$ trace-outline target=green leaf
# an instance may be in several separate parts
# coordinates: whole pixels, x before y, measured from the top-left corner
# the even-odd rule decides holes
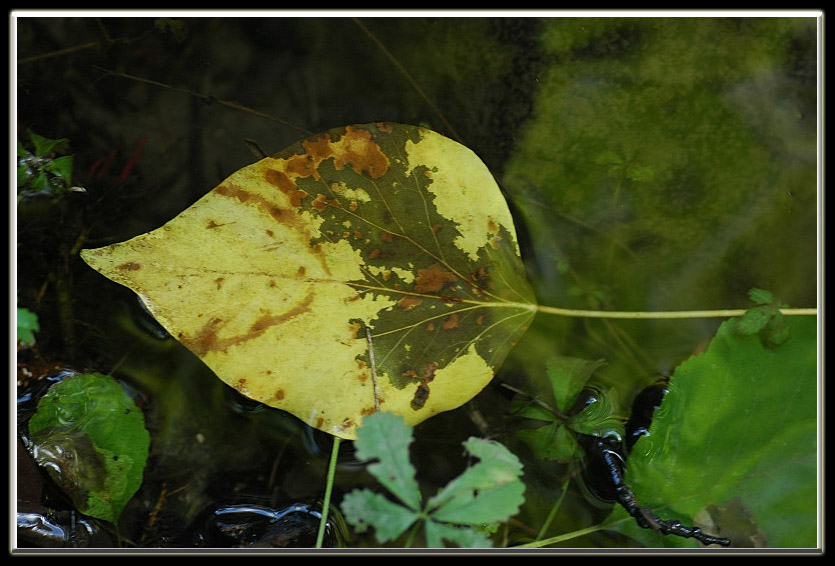
[[[735,328],[737,332],[746,335],[752,335],[757,333],[764,329],[775,313],[775,309],[770,305],[763,305],[749,309],[742,317],[736,320]]]
[[[734,321],[723,322],[707,351],[680,364],[670,382],[670,390],[654,417],[649,436],[639,439],[628,458],[626,479],[641,504],[650,507],[664,518],[677,518],[692,525],[695,517],[708,518],[719,527],[718,535],[731,537],[733,544],[745,546],[765,536],[765,544],[772,547],[817,547],[817,319],[798,316],[791,321],[792,337],[778,348],[768,348],[755,336],[742,335],[734,331]],[[625,521],[612,527],[653,545],[694,544],[639,529],[632,521]],[[624,518],[625,512],[617,509],[608,523]],[[746,521],[732,518],[746,515]]]
[[[22,307],[17,307],[17,339],[26,345],[33,345],[35,342],[34,332],[39,330],[38,316],[26,308]]]
[[[38,157],[45,157],[54,150],[61,144],[69,142],[66,138],[56,139],[49,139],[30,131],[29,136],[34,146],[34,154]]]
[[[536,307],[519,253],[513,221],[503,195],[485,165],[471,150],[434,132],[414,126],[384,123],[341,127],[303,141],[238,171],[162,228],[104,248],[81,251],[82,259],[107,277],[136,291],[157,320],[227,383],[248,397],[290,412],[316,428],[352,440],[361,420],[382,405],[414,425],[440,412],[459,407],[483,389],[535,315]]]
[[[492,545],[489,539],[485,534],[474,529],[457,527],[452,525],[431,521],[427,521],[426,526],[426,543],[428,548],[445,548],[444,541],[452,542],[457,546],[463,548],[490,548]]]
[[[372,525],[375,530],[375,537],[378,542],[383,543],[393,540],[401,535],[421,517],[418,513],[388,499],[384,496],[366,489],[359,489],[346,494],[341,503],[341,508],[346,520],[356,528],[357,532],[364,532]]]
[[[92,373],[72,376],[51,387],[38,404],[37,410],[28,423],[35,458],[65,491],[79,510],[88,515],[116,523],[124,507],[141,485],[150,442],[142,414],[118,383],[108,376]]]
[[[749,296],[752,301],[759,304],[771,304],[775,302],[773,294],[769,291],[757,288],[753,288],[749,290]]]
[[[554,423],[534,429],[524,429],[517,431],[517,435],[533,452],[536,457],[543,460],[556,460],[562,462],[566,462],[582,456],[583,452],[577,442],[574,434],[565,425]]]
[[[431,517],[435,520],[459,524],[478,525],[499,522],[516,513],[524,500],[523,494],[525,486],[519,479],[522,474],[522,466],[518,459],[502,445],[496,442],[477,438],[470,438],[464,444],[468,452],[479,459],[479,462],[471,466],[427,502],[427,509],[431,510]]]
[[[472,437],[465,442],[465,449],[480,461],[467,469],[427,502],[425,506],[421,505],[420,493],[414,479],[414,469],[409,462],[408,447],[411,442],[411,428],[398,416],[380,412],[366,418],[358,432],[357,455],[361,458],[378,458],[379,462],[369,465],[369,471],[386,487],[404,502],[418,498],[411,509],[367,489],[355,490],[346,495],[341,505],[346,521],[356,527],[359,532],[364,532],[369,526],[374,527],[377,540],[382,543],[397,538],[418,520],[424,521],[428,547],[443,547],[443,539],[464,547],[478,547],[489,546],[489,539],[483,534],[460,526],[468,525],[481,527],[502,521],[516,513],[523,502],[524,485],[520,480],[522,466],[518,459],[499,443]]]
[[[62,156],[52,160],[44,165],[43,169],[54,175],[61,184],[62,188],[66,188],[71,182],[72,178],[73,162],[74,156],[70,155],[68,156]]]
[[[556,406],[560,412],[566,413],[571,409],[580,393],[594,372],[605,364],[605,360],[590,361],[571,357],[552,357],[546,363],[546,370],[554,395]]]
[[[414,510],[419,510],[421,497],[414,470],[409,460],[408,448],[412,441],[411,429],[404,423],[402,417],[386,412],[380,412],[369,416],[364,421],[363,433],[355,442],[358,457],[363,460],[378,458],[379,462],[369,465],[368,470],[383,485],[409,507]]]

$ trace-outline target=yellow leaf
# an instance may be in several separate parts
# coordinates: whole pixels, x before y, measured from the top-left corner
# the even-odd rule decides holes
[[[381,409],[400,415],[411,425],[467,402],[488,383],[537,310],[519,254],[513,222],[505,200],[485,165],[467,148],[428,129],[389,123],[341,127],[308,139],[236,172],[164,226],[124,242],[82,252],[82,259],[105,276],[134,290],[161,324],[231,386],[248,397],[289,412],[315,428],[352,440],[363,416]]]

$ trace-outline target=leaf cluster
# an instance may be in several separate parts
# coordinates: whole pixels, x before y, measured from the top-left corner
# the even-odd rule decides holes
[[[784,317],[780,310],[782,308],[788,308],[788,304],[783,304],[769,291],[753,287],[749,292],[750,299],[759,305],[750,309],[741,317],[735,320],[735,331],[743,335],[758,335],[765,346],[773,348],[786,342],[791,336],[789,326],[785,325]]]
[[[358,458],[375,460],[367,469],[394,497],[396,501],[368,489],[354,490],[346,495],[341,505],[346,520],[361,533],[373,526],[377,541],[383,543],[397,539],[411,527],[415,526],[409,541],[422,524],[424,528],[427,547],[443,547],[445,541],[461,547],[491,547],[487,532],[492,525],[505,520],[517,512],[524,500],[523,494],[525,487],[521,480],[522,466],[518,459],[502,445],[493,441],[472,437],[463,444],[467,452],[479,460],[450,482],[435,495],[424,502],[409,457],[408,447],[412,440],[412,429],[397,415],[381,412],[365,418],[355,443]]]
[[[514,415],[547,423],[536,428],[522,429],[517,432],[518,437],[527,444],[538,458],[565,462],[582,456],[582,449],[577,442],[576,435],[604,436],[614,434],[623,437],[623,420],[615,414],[615,408],[610,396],[604,391],[586,387],[595,371],[605,364],[604,360],[591,361],[568,357],[553,357],[546,362],[546,372],[551,386],[556,409],[544,403],[533,403],[525,399],[517,399],[511,410]]]
[[[18,140],[17,149],[17,186],[18,200],[39,196],[58,196],[72,190],[79,190],[72,185],[73,162],[74,155],[60,155],[67,151],[69,142],[66,138],[50,139],[28,130],[26,144]]]

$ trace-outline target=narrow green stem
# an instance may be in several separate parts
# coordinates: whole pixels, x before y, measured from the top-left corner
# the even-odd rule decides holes
[[[552,507],[546,520],[542,526],[537,536],[537,540],[541,540],[543,538],[561,505],[567,493],[569,481],[567,478],[562,487],[562,492],[558,500]]]
[[[747,311],[743,309],[701,310],[691,311],[602,311],[575,309],[567,309],[538,305],[536,309],[540,312],[561,316],[616,319],[676,319],[699,318],[730,318],[744,315]],[[817,308],[790,308],[779,310],[784,316],[817,316]]]
[[[328,471],[326,487],[321,514],[321,518],[316,543],[316,548],[321,548],[327,524],[328,512],[332,491],[335,475],[338,457],[338,453],[341,440],[339,437],[334,437],[333,445],[330,460]]]

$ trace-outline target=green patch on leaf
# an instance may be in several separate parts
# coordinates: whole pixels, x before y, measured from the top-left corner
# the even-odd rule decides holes
[[[376,460],[368,468],[369,472],[396,497],[396,503],[383,495],[366,489],[354,490],[344,497],[341,507],[347,521],[361,533],[373,526],[377,541],[383,543],[397,539],[416,523],[423,522],[427,547],[444,547],[444,541],[462,547],[491,547],[484,530],[516,513],[523,502],[524,485],[521,481],[522,466],[518,459],[499,443],[472,437],[463,444],[468,453],[479,460],[424,503],[409,458],[408,447],[412,440],[411,428],[398,415],[382,412],[367,417],[359,429],[356,444],[358,458]]]
[[[93,373],[72,376],[51,387],[40,401],[36,412],[29,421],[29,430],[35,459],[66,493],[80,511],[90,516],[116,523],[124,507],[140,486],[148,454],[150,438],[144,424],[143,414],[115,380],[105,375]]]

